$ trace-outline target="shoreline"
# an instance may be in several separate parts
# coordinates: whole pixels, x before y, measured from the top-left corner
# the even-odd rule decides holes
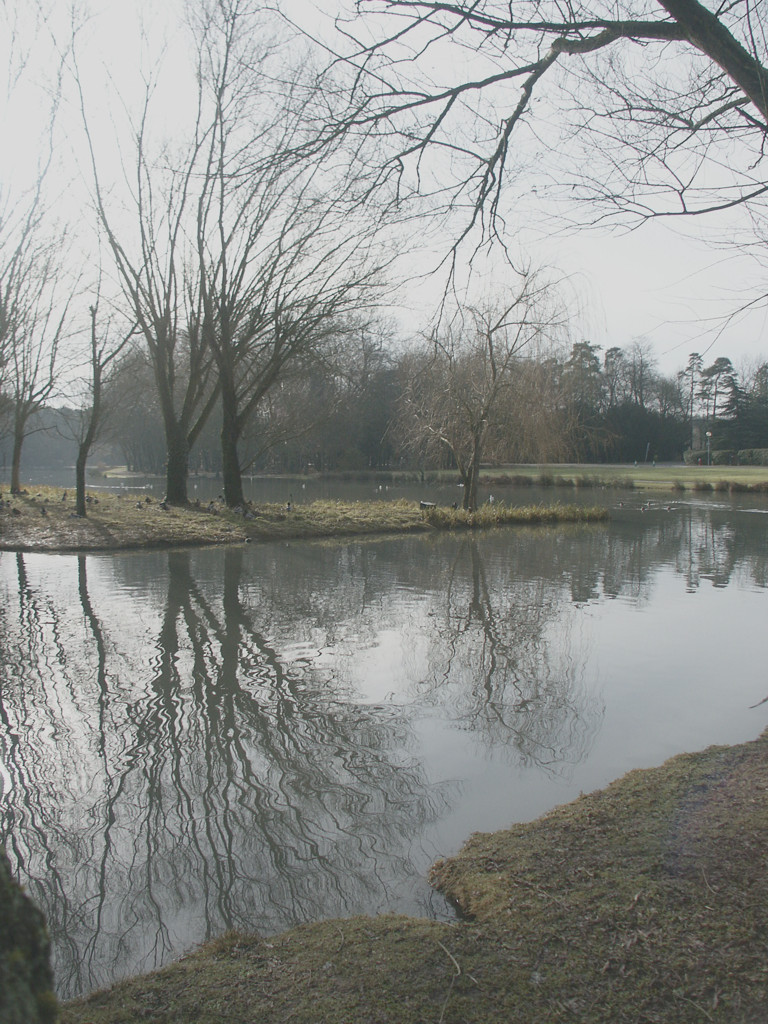
[[[762,1024],[768,1017],[768,923],[768,730],[755,741],[675,756],[660,767],[633,771],[602,789],[552,810],[537,820],[469,838],[456,855],[434,863],[428,880],[460,909],[461,919],[448,923],[392,915],[318,921],[267,938],[237,933],[216,938],[157,971],[121,981],[106,990],[61,1004],[61,1024],[232,1024],[254,1019],[267,1024],[352,1024],[519,1021],[523,1024],[637,1024],[641,1021],[675,1024]],[[554,505],[511,510],[499,503],[470,517],[446,508],[420,508],[418,502],[316,502],[305,506],[251,505],[251,518],[222,508],[163,508],[160,502],[93,494],[86,520],[74,518],[60,488],[40,488],[5,505],[0,513],[0,550],[83,553],[323,538],[343,540],[411,532],[484,528],[513,523],[604,522],[606,510]]]
[[[523,1024],[566,1022],[759,1024],[768,1010],[768,963],[764,954],[768,929],[768,882],[764,868],[768,837],[768,733],[755,741],[675,756],[658,768],[634,770],[605,788],[560,806],[532,822],[469,838],[457,855],[434,864],[429,880],[455,902],[465,916],[454,924],[393,915],[319,921],[264,939],[256,935],[232,934],[215,939],[163,968],[62,1005],[62,1024],[215,1024],[234,1024],[243,1020],[372,1024],[431,1021],[519,1021]]]
[[[559,504],[510,507],[501,502],[480,507],[475,513],[406,500],[360,502],[316,501],[304,505],[250,504],[236,512],[215,501],[173,507],[157,499],[90,491],[85,519],[75,515],[71,492],[55,487],[41,487],[15,496],[3,491],[0,507],[0,550],[79,554],[180,547],[195,547],[272,541],[322,539],[484,528],[516,524],[605,522],[609,516],[606,508]]]

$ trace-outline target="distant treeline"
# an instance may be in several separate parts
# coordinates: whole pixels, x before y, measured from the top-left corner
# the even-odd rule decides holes
[[[604,353],[590,342],[578,342],[565,354],[519,359],[515,376],[484,457],[487,463],[696,461],[719,463],[761,461],[760,451],[768,448],[768,361],[737,371],[729,359],[721,357],[708,364],[697,354],[691,355],[685,367],[669,377],[658,373],[650,344],[636,341],[628,349],[610,348]],[[401,407],[405,382],[413,372],[413,353],[395,355],[385,344],[370,345],[363,358],[348,360],[343,372],[321,377],[317,365],[290,378],[263,405],[240,444],[242,465],[252,472],[296,473],[399,469],[451,469],[451,456],[415,445]],[[137,350],[127,356],[109,391],[109,431],[91,457],[91,463],[125,464],[133,471],[162,476],[167,456],[161,415],[147,362]],[[24,468],[73,466],[77,449],[68,426],[74,411],[49,407],[37,413],[22,454]],[[191,472],[221,472],[221,414],[215,411],[192,449]],[[10,465],[10,426],[7,422],[0,445],[0,465]]]

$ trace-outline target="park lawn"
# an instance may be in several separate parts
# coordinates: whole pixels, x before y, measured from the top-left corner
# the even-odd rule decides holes
[[[615,465],[571,464],[523,465],[483,469],[481,476],[481,483],[502,485],[507,484],[565,487],[622,488],[656,490],[680,490],[734,492],[749,491],[768,492],[768,466],[687,466],[680,464],[640,464],[636,465],[628,464]]]

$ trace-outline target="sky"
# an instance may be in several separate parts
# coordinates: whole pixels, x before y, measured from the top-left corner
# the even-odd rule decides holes
[[[730,357],[735,364],[768,357],[768,317],[763,306],[742,315],[734,312],[767,289],[753,260],[736,252],[710,247],[699,238],[687,236],[661,223],[649,223],[629,233],[606,235],[584,230],[579,236],[553,242],[551,259],[576,281],[582,281],[585,297],[584,333],[589,340],[606,348],[616,345],[626,347],[637,337],[651,340],[661,369],[669,374],[683,367],[692,351],[701,352],[707,365],[720,355]]]
[[[725,321],[723,317],[763,291],[762,271],[749,257],[702,242],[698,234],[699,225],[655,221],[621,235],[591,228],[548,236],[540,229],[526,232],[525,226],[514,225],[516,241],[536,263],[545,263],[566,276],[581,313],[574,334],[606,349],[614,345],[625,347],[641,337],[652,342],[661,372],[672,374],[684,366],[691,351],[702,352],[706,363],[727,355],[737,364],[768,357],[768,326],[763,308]],[[91,0],[92,21],[79,60],[90,87],[89,100],[96,110],[100,102],[98,81],[107,68],[122,96],[132,79],[138,88],[137,70],[161,37],[165,38],[171,62],[180,38],[171,31],[175,0],[160,6],[146,0]],[[45,52],[42,42],[31,53],[27,76],[14,89],[13,101],[1,111],[4,138],[14,138],[14,147],[4,146],[0,161],[0,181],[27,176],[35,158],[37,132],[44,119],[45,97],[35,80],[35,60]],[[426,321],[440,290],[420,283],[402,295],[402,324]],[[163,83],[163,94],[171,124],[180,105],[184,103],[184,77],[169,75]],[[80,130],[76,109],[70,101],[59,114],[64,120],[71,119],[72,129],[64,132],[82,168],[82,144],[74,142]],[[300,8],[310,23],[320,25],[325,14],[311,0],[290,0],[292,12]],[[731,225],[726,217],[708,228],[722,242],[734,237],[739,226],[737,213]],[[156,39],[141,41],[137,28],[137,13],[143,11]],[[64,32],[67,0],[51,0],[59,31]],[[61,194],[82,203],[83,193],[71,176]],[[99,134],[109,134],[111,112],[102,106]],[[50,54],[40,64],[41,77],[51,76]],[[18,0],[10,0],[22,13],[26,7]]]

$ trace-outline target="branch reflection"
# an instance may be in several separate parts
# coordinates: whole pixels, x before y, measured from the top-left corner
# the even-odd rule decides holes
[[[0,837],[18,874],[46,915],[54,941],[57,986],[64,996],[89,990],[124,974],[148,969],[230,927],[271,931],[321,916],[393,909],[429,913],[426,867],[441,851],[427,849],[428,837],[449,817],[461,783],[435,783],[423,740],[431,719],[482,755],[565,775],[589,753],[603,716],[587,624],[591,605],[621,600],[640,606],[652,599],[661,567],[679,592],[742,581],[753,589],[768,581],[768,535],[763,514],[743,513],[736,529],[731,511],[677,504],[669,511],[617,516],[610,528],[520,529],[470,536],[410,537],[359,543],[266,545],[216,550],[87,557],[0,554]]]
[[[534,575],[521,571],[518,562],[523,534],[517,534],[504,559],[496,558],[489,568],[477,538],[465,539],[457,548],[442,607],[433,618],[435,632],[428,675],[420,684],[434,702],[449,704],[459,727],[472,730],[487,745],[522,764],[531,764],[558,772],[586,757],[600,723],[602,704],[583,684],[585,653],[579,650],[568,617],[563,615],[563,583],[552,562],[548,564],[539,551],[538,572]]]
[[[211,596],[195,580],[188,551],[167,556],[167,594],[148,659],[144,638],[106,632],[89,594],[87,559],[75,563],[80,613],[28,582],[24,556],[19,555],[18,621],[4,623],[2,657],[12,667],[2,692],[3,759],[13,798],[4,802],[3,835],[19,872],[34,880],[35,898],[46,914],[55,944],[57,985],[64,995],[92,988],[119,974],[150,968],[193,944],[233,926],[271,931],[308,918],[383,908],[390,890],[415,873],[409,864],[412,840],[439,811],[446,793],[429,784],[412,752],[409,726],[402,711],[360,706],[342,699],[327,676],[316,678],[311,666],[290,673],[240,597],[244,552],[232,549],[224,554],[221,595]],[[26,649],[11,655],[23,635]]]

